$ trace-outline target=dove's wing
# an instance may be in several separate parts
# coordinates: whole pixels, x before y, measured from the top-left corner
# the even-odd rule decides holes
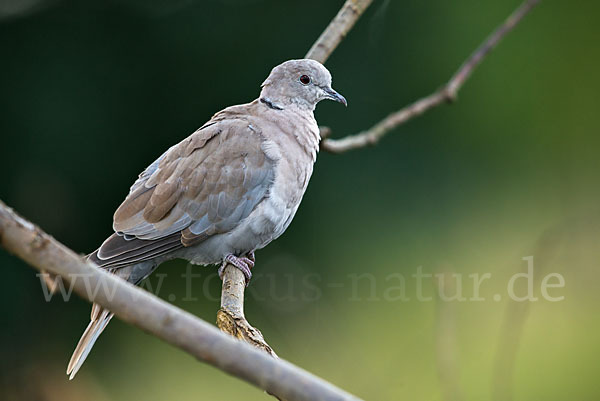
[[[90,258],[103,267],[116,267],[128,265],[155,258],[176,249],[196,244],[215,234],[229,232],[245,219],[262,199],[266,196],[274,178],[274,162],[263,153],[261,136],[242,119],[222,119],[210,122],[183,141],[172,147],[146,169],[130,189],[130,193],[115,213],[113,227],[117,233],[107,239]]]

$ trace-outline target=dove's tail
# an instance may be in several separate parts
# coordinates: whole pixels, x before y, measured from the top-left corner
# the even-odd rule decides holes
[[[97,304],[93,304],[90,322],[79,341],[71,358],[67,368],[67,374],[69,375],[69,379],[72,380],[86,359],[94,344],[113,316],[111,312]]]
[[[79,341],[71,358],[67,368],[67,374],[70,380],[73,379],[84,362],[98,338],[113,317],[113,313],[98,304],[94,303],[91,312],[91,320]],[[128,281],[133,284],[137,285],[145,278],[156,268],[156,264],[152,261],[146,261],[141,263],[115,268],[111,267],[101,266],[101,267],[123,279]],[[97,251],[88,256],[94,263],[98,264],[94,258]]]

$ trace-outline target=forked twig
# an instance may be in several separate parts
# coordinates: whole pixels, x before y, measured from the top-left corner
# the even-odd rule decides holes
[[[389,115],[369,129],[365,131],[338,139],[324,139],[321,143],[321,149],[333,153],[341,153],[375,144],[384,136],[392,130],[412,119],[441,104],[455,101],[459,90],[475,69],[490,52],[530,11],[541,0],[526,0],[478,47],[444,86],[427,97],[422,98],[400,110]]]

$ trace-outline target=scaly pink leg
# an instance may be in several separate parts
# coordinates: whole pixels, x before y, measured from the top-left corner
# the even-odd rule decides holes
[[[223,276],[225,267],[228,263],[236,267],[241,270],[244,275],[246,279],[246,284],[247,286],[252,276],[251,269],[255,263],[254,253],[252,252],[248,254],[248,257],[238,257],[232,254],[227,255],[224,259],[223,262],[218,271],[219,277],[223,280]]]

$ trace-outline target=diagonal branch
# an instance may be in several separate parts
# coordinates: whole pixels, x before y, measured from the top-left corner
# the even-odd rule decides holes
[[[347,136],[340,139],[324,139],[321,143],[321,149],[333,153],[341,153],[351,150],[375,144],[386,134],[399,126],[431,109],[444,103],[455,101],[459,90],[475,69],[489,53],[529,12],[541,0],[526,0],[495,31],[478,47],[444,86],[429,96],[425,97],[402,109],[389,115],[369,129],[354,135]]]
[[[33,224],[22,218],[0,201],[0,245],[23,260],[40,270],[44,269],[65,279],[77,294],[90,301],[96,302],[109,309],[122,320],[139,328],[230,374],[242,379],[278,397],[289,401],[334,400],[359,400],[327,382],[281,359],[273,358],[266,353],[220,332],[217,328],[137,287],[85,261],[78,255],[60,243]]]
[[[316,60],[324,64],[330,55],[346,36],[359,18],[372,2],[374,0],[347,0],[338,13],[313,45],[304,58]]]

